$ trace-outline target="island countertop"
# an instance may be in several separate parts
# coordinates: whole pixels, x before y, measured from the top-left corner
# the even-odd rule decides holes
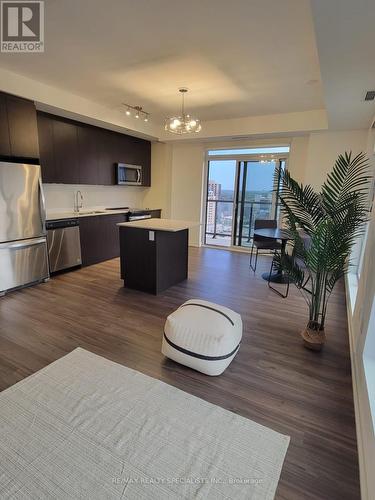
[[[146,219],[129,222],[118,223],[117,225],[120,227],[130,227],[137,228],[154,231],[159,231],[176,232],[188,229],[192,227],[200,226],[199,222],[168,219],[150,218],[151,219]]]

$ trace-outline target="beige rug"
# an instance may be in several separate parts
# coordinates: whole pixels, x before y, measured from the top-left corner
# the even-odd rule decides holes
[[[197,398],[166,384],[79,348],[0,394],[0,499],[27,499],[161,499],[242,499],[261,500],[273,498],[290,438]]]

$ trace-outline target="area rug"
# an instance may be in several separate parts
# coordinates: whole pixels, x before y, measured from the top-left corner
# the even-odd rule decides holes
[[[161,499],[236,499],[267,500],[273,498],[290,438],[247,419],[197,398],[162,382],[79,348],[0,394],[0,498],[25,499]]]

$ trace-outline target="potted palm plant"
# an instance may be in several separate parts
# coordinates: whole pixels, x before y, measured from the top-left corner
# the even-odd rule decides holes
[[[369,163],[363,152],[355,156],[346,152],[338,157],[333,169],[328,175],[319,193],[310,186],[300,184],[293,179],[288,171],[279,169],[277,173],[281,180],[279,196],[285,226],[290,235],[291,250],[282,255],[277,256],[278,263],[303,294],[309,308],[309,319],[306,327],[301,334],[305,347],[319,351],[325,343],[325,324],[328,301],[337,282],[348,270],[351,249],[356,239],[364,229],[369,210],[368,193],[370,180],[369,171]]]

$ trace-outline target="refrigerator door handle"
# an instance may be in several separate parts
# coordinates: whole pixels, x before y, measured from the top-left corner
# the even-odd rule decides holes
[[[15,242],[0,243],[0,250],[5,249],[12,249],[23,248],[41,244],[46,242],[46,238],[44,237],[39,237],[41,238],[36,238],[24,240],[19,241]]]
[[[46,219],[45,200],[42,183],[41,176],[39,176],[39,197],[40,215],[43,233],[47,232],[46,231],[45,224]]]

